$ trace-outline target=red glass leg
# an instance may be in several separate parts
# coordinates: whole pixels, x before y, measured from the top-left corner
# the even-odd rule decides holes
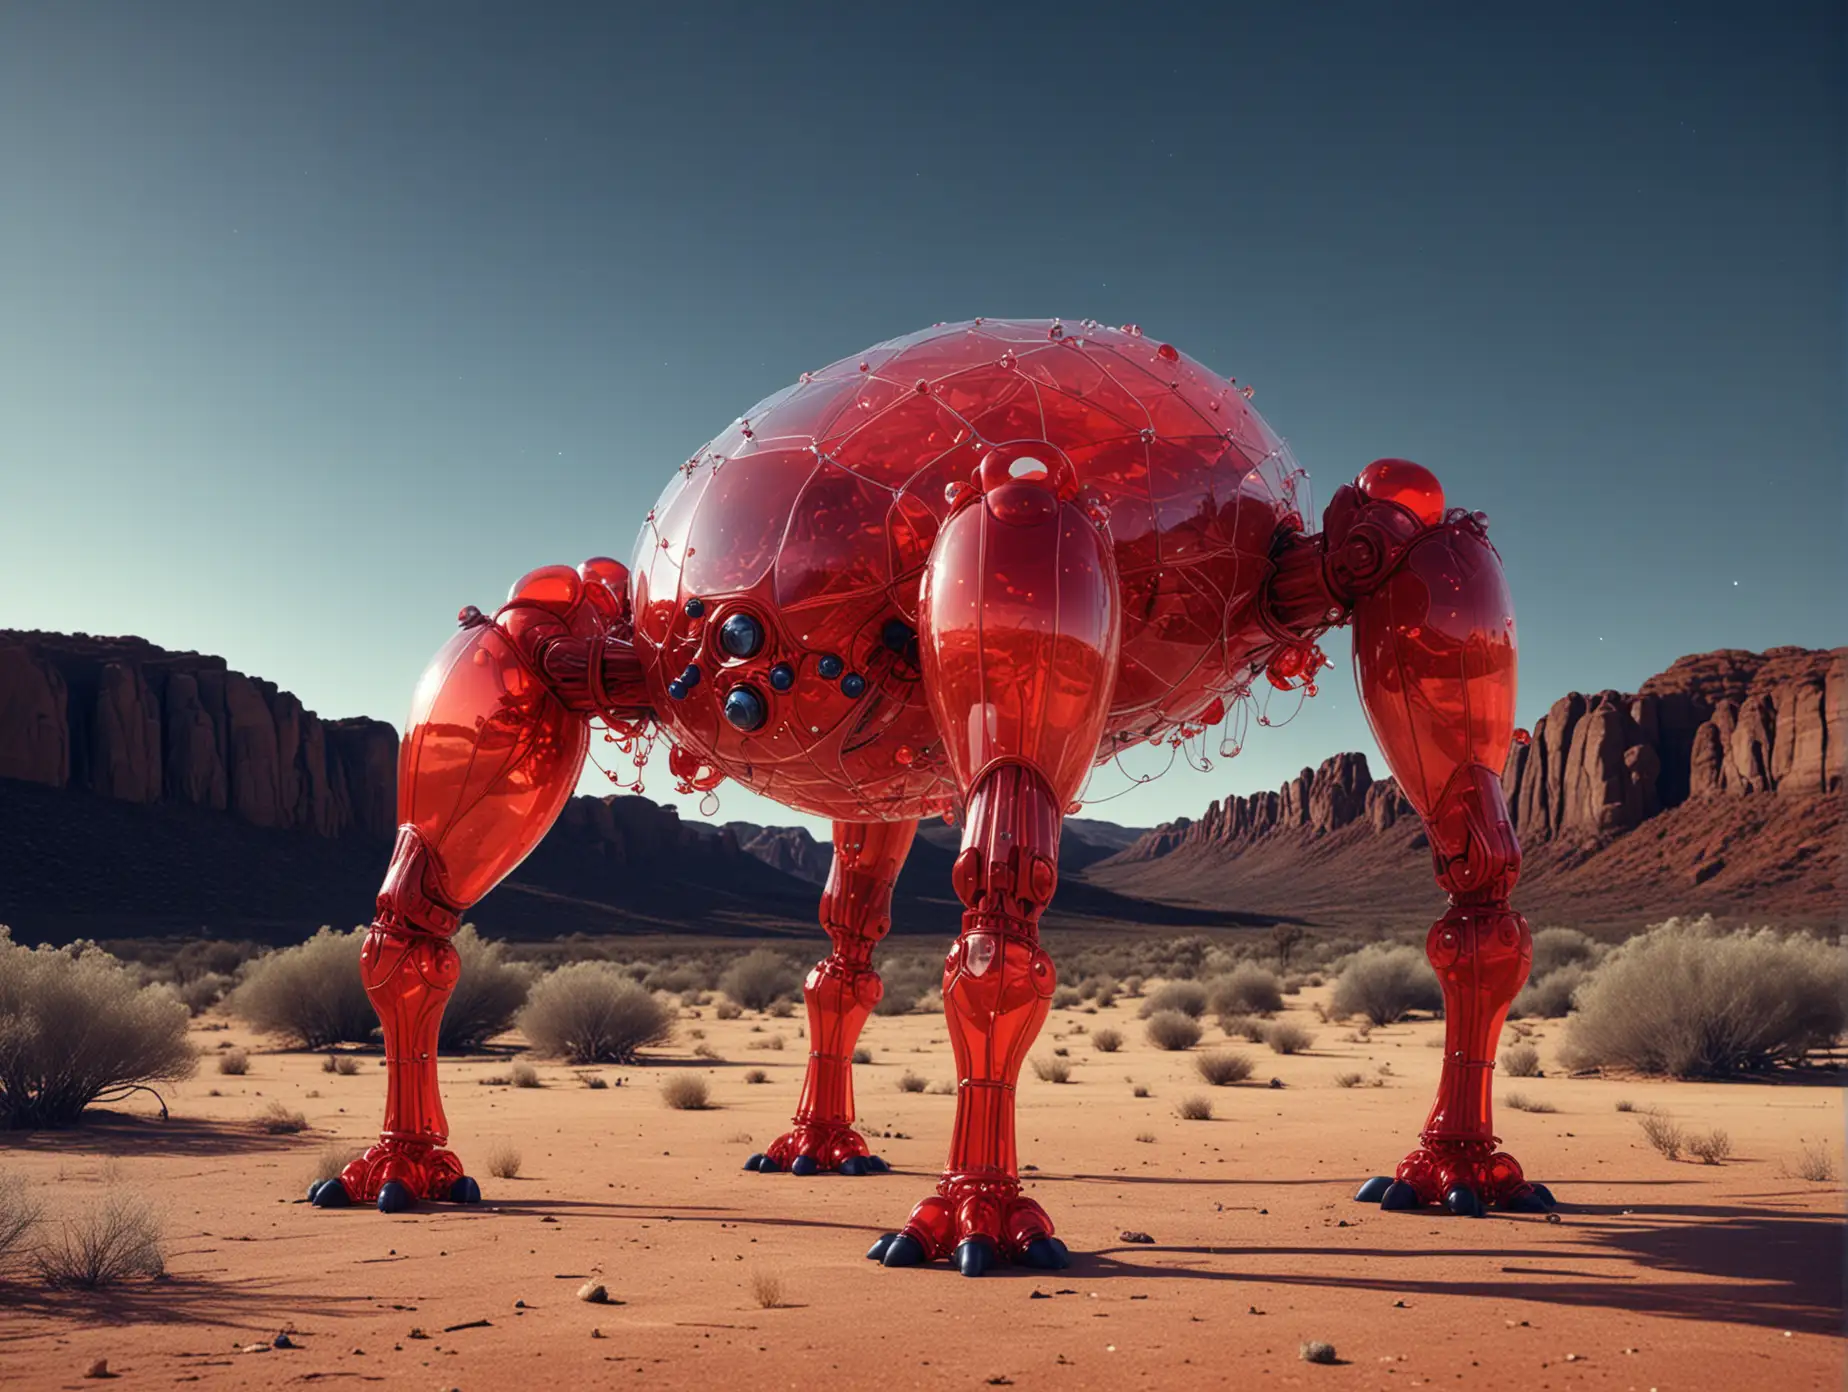
[[[887,823],[834,822],[834,859],[819,916],[833,949],[809,974],[804,987],[810,1046],[805,1083],[790,1130],[746,1161],[745,1168],[767,1173],[785,1170],[801,1176],[832,1170],[847,1175],[882,1173],[888,1168],[854,1129],[853,1053],[866,1020],[883,995],[881,980],[871,964],[873,949],[889,932],[892,890],[916,834],[916,820]]]

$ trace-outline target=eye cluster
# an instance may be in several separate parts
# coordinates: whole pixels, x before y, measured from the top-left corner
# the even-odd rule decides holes
[[[682,612],[694,622],[696,650],[710,657],[704,665],[696,656],[667,686],[671,700],[684,701],[710,673],[725,686],[719,709],[727,722],[741,732],[752,733],[769,724],[774,697],[794,691],[804,682],[801,656],[793,660],[777,652],[770,623],[751,606],[720,603],[712,615],[715,621],[701,633],[699,627],[713,606],[695,596],[685,601]],[[813,659],[811,681],[834,685],[848,700],[858,700],[868,689],[867,679],[835,652],[823,652]],[[888,620],[881,635],[885,647],[915,662],[917,634],[900,619]]]

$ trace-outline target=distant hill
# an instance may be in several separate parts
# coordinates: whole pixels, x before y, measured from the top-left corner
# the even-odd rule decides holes
[[[0,917],[25,941],[202,933],[277,942],[366,919],[388,854],[394,818],[396,733],[382,721],[323,721],[273,684],[230,670],[222,658],[166,651],[139,639],[0,631]],[[1788,648],[1687,657],[1634,693],[1563,696],[1512,756],[1506,775],[1527,855],[1519,902],[1532,918],[1617,927],[1690,910],[1782,922],[1826,922],[1840,910],[1843,654]],[[1374,780],[1363,755],[1340,754],[1274,792],[1223,799],[1195,818],[1144,831],[1079,817],[1067,822],[1051,926],[1196,928],[1293,920],[1347,928],[1423,926],[1441,907],[1421,829],[1391,780]],[[574,798],[547,840],[469,916],[490,933],[527,938],[586,933],[811,935],[832,849],[803,828],[688,822],[644,797]],[[936,820],[922,827],[895,896],[895,931],[949,935],[959,912],[948,879],[959,832]]]

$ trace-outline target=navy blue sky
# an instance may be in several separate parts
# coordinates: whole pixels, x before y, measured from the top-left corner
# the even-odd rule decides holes
[[[1689,650],[1842,642],[1844,26],[1838,5],[1302,5],[203,5],[0,4],[0,625],[122,633],[211,652],[293,690],[322,714],[402,718],[415,677],[466,601],[489,606],[531,565],[628,552],[667,471],[752,403],[807,369],[922,324],[982,314],[1130,320],[1257,390],[1257,404],[1311,472],[1318,503],[1374,456],[1403,454],[1436,468],[1457,503],[1489,512],[1521,614],[1524,724],[1567,688],[1630,687]],[[1268,785],[1341,748],[1372,749],[1345,670],[1289,729],[1261,732],[1237,762],[1142,789],[1094,812],[1144,824]],[[721,817],[784,817],[727,787]]]

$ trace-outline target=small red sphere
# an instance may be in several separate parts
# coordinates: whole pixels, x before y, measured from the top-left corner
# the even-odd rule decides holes
[[[1431,471],[1416,463],[1400,459],[1380,459],[1367,466],[1356,481],[1358,489],[1369,498],[1399,504],[1429,527],[1442,522],[1445,512],[1445,499],[1442,486]]]

